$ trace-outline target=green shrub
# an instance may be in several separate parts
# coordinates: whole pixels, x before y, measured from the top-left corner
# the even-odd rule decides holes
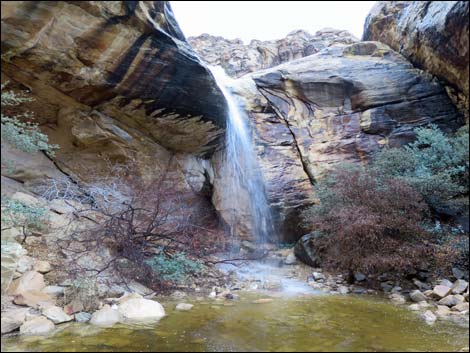
[[[455,135],[445,135],[435,124],[430,126],[416,129],[416,139],[413,143],[400,148],[384,149],[376,155],[372,164],[372,169],[380,177],[385,180],[399,178],[420,192],[430,207],[437,209],[444,207],[460,207],[453,203],[453,199],[468,193],[469,185],[468,177],[469,167],[469,142],[468,125],[460,129]]]
[[[46,208],[30,206],[20,201],[7,198],[2,198],[2,224],[13,227],[18,226],[24,227],[27,229],[41,229],[45,220],[45,216]]]
[[[9,116],[2,113],[1,116],[1,138],[2,142],[7,142],[16,148],[25,152],[32,153],[39,151],[43,151],[52,156],[54,155],[54,150],[58,148],[58,145],[53,144],[49,144],[47,135],[41,132],[37,124],[30,121],[32,117],[32,113],[27,113],[19,115],[15,115]],[[21,96],[13,91],[5,91],[4,89],[8,83],[7,81],[6,83],[1,85],[1,102],[2,108],[9,106],[16,106],[32,100],[31,98]]]
[[[189,275],[202,271],[203,266],[200,262],[189,259],[186,254],[181,252],[182,253],[177,253],[171,257],[164,254],[159,254],[148,260],[146,262],[163,280],[175,283],[184,283],[188,279]]]

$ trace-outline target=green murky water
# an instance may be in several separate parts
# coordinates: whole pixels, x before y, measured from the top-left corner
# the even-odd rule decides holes
[[[163,303],[168,315],[157,324],[149,327],[134,327],[119,325],[104,330],[87,324],[61,325],[55,334],[47,337],[23,337],[2,339],[2,351],[61,351],[65,352],[82,351],[155,351],[159,352],[174,351],[334,351],[456,351],[468,346],[468,329],[445,323],[438,322],[433,326],[428,326],[413,313],[378,299],[348,296],[311,296],[279,299],[263,304],[254,304],[249,296],[233,302],[191,301],[196,305],[190,312],[178,312],[174,310],[175,302]]]

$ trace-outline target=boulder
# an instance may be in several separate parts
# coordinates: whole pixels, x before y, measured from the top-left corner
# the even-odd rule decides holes
[[[46,287],[42,289],[42,292],[50,295],[56,297],[63,296],[64,294],[64,287],[55,285],[50,285],[52,286],[46,286]]]
[[[440,318],[444,318],[450,315],[451,311],[449,307],[444,305],[438,305],[436,310],[435,315]]]
[[[410,292],[410,298],[413,302],[417,303],[422,301],[426,301],[427,299],[427,298],[421,291],[417,290],[412,290],[414,291]]]
[[[447,296],[438,301],[439,306],[440,305],[444,305],[450,307],[452,307],[459,304],[464,302],[465,300],[463,296],[457,295],[450,295],[448,296]]]
[[[468,284],[465,280],[459,279],[455,281],[452,287],[452,293],[455,294],[460,294],[464,293],[467,288],[468,288]]]
[[[43,275],[35,271],[27,271],[19,278],[13,281],[9,287],[7,293],[10,295],[18,295],[30,291],[38,291],[42,290],[45,286]]]
[[[147,299],[134,298],[127,301],[119,305],[118,310],[121,317],[124,321],[151,321],[158,320],[165,316],[165,311],[162,305],[156,301]]]
[[[99,326],[108,327],[113,325],[119,322],[120,318],[119,312],[116,308],[112,308],[112,307],[108,305],[104,305],[101,309],[93,313],[91,317],[90,322],[91,324]]]
[[[179,311],[187,311],[191,310],[194,306],[194,305],[186,303],[180,303],[176,305],[175,309]]]
[[[64,312],[62,308],[55,306],[49,306],[42,310],[42,314],[52,321],[54,324],[58,324],[71,321],[73,320],[73,317],[68,315]]]
[[[297,242],[294,248],[294,253],[297,258],[304,263],[312,267],[320,267],[321,263],[320,251],[316,245],[316,241],[318,241],[322,236],[319,232],[312,232],[301,237]]]
[[[453,286],[453,282],[449,281],[451,280],[445,279],[441,279],[439,282],[439,284],[447,287],[452,288]]]
[[[433,294],[438,298],[443,298],[447,296],[451,291],[451,287],[443,285],[436,285],[433,290]]]
[[[1,319],[1,333],[3,334],[8,333],[17,329],[22,325],[25,319],[26,312],[30,309],[24,308],[15,309],[2,312]]]
[[[44,317],[39,317],[26,321],[20,326],[20,333],[23,335],[42,335],[50,333],[54,328],[53,322]]]

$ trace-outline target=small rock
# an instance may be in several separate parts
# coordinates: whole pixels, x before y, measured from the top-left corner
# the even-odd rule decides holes
[[[438,304],[441,305],[445,305],[449,307],[451,307],[459,304],[464,302],[464,297],[459,295],[450,295],[446,297],[445,297],[438,301]]]
[[[421,309],[427,308],[431,306],[430,304],[425,301],[420,301],[418,304]]]
[[[415,285],[417,287],[422,291],[430,290],[432,288],[426,283],[424,283],[418,279],[414,278],[416,279],[413,279],[413,282]]]
[[[59,324],[65,322],[72,321],[73,319],[74,318],[68,315],[60,308],[56,306],[51,306],[42,310],[42,314],[52,321],[55,324]]]
[[[340,295],[341,294],[344,295],[349,293],[349,288],[345,286],[342,286],[342,285],[338,287],[338,291]]]
[[[325,278],[324,274],[323,274],[319,272],[313,272],[312,275],[315,281],[322,280],[326,279]]]
[[[68,304],[64,306],[64,312],[65,312],[69,315],[71,315],[75,313],[80,312],[84,310],[84,306],[82,302],[77,298],[75,299],[74,299]]]
[[[284,264],[289,265],[293,265],[297,263],[297,259],[293,253],[289,254],[284,260]]]
[[[401,294],[396,293],[389,295],[389,299],[393,301],[394,303],[399,304],[403,304],[407,301],[406,300]]]
[[[419,311],[421,309],[419,305],[416,303],[410,305],[409,304],[408,309],[414,311]]]
[[[84,312],[78,312],[80,313],[76,313],[74,316],[76,322],[80,322],[83,323],[88,322],[90,321],[92,316],[90,313]]]
[[[467,302],[463,302],[465,303],[460,303],[454,306],[451,310],[454,311],[462,312],[470,310],[469,309],[469,303]]]
[[[253,243],[246,240],[245,240],[241,242],[241,246],[245,249],[251,251],[249,252],[253,252],[257,250],[258,248],[258,246],[254,244]]]
[[[46,334],[50,332],[54,329],[54,325],[51,321],[46,318],[41,316],[25,322],[20,326],[20,333],[24,335],[41,335]]]
[[[361,282],[365,280],[366,280],[366,278],[365,274],[364,274],[360,272],[356,272],[354,275],[355,281],[357,282]]]
[[[447,279],[443,279],[439,281],[439,284],[443,286],[445,286],[451,288],[452,288],[453,284],[452,282]]]
[[[270,298],[260,298],[262,299],[258,299],[251,302],[254,304],[263,304],[270,303],[274,301],[274,299]]]
[[[465,272],[461,270],[458,268],[454,267],[453,269],[452,267],[452,272],[454,277],[457,279],[463,279],[465,276]]]
[[[433,294],[439,298],[443,298],[447,296],[451,291],[451,287],[443,285],[436,285],[433,290]]]
[[[35,265],[34,266],[34,270],[40,273],[45,273],[50,272],[52,268],[49,262],[47,261],[36,261]]]
[[[172,298],[177,299],[185,298],[186,297],[186,293],[185,293],[181,291],[174,291],[171,295]]]
[[[437,318],[436,317],[430,310],[427,310],[426,312],[421,315],[421,316],[426,322],[426,323],[430,324],[434,324]]]
[[[386,282],[384,282],[379,285],[381,286],[383,291],[386,293],[390,292],[392,290],[393,286],[390,284]]]
[[[33,269],[34,263],[35,260],[31,257],[26,255],[22,256],[21,256],[17,263],[17,266],[16,271],[21,272],[19,273],[24,273]]]
[[[438,305],[435,314],[440,318],[448,316],[450,313],[451,312],[449,307],[442,305]]]
[[[180,303],[178,304],[177,304],[175,309],[181,311],[187,311],[191,310],[194,306],[194,305],[186,303]]]
[[[42,289],[42,292],[56,297],[64,295],[64,287],[58,286],[54,286],[47,286],[46,287]]]
[[[426,301],[427,299],[427,297],[419,290],[412,290],[414,291],[410,292],[410,298],[413,302],[417,303],[422,301]]]
[[[427,281],[430,275],[429,272],[423,271],[419,271],[417,274],[418,279],[422,281]]]
[[[459,279],[455,281],[452,287],[452,293],[455,294],[459,294],[464,293],[468,286],[468,284],[465,280]]]
[[[401,293],[402,289],[402,287],[398,286],[396,286],[392,288],[391,293]]]
[[[433,290],[429,289],[429,290],[424,291],[424,295],[428,298],[432,298],[434,293]]]
[[[120,318],[118,310],[112,308],[108,305],[104,305],[101,309],[93,313],[91,318],[90,321],[91,324],[101,326],[108,327],[118,323]]]

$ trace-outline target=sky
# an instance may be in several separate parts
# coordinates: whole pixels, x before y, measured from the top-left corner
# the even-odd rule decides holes
[[[364,21],[375,1],[255,1],[171,1],[171,5],[177,21],[186,37],[195,36],[205,33],[221,36],[227,39],[241,38],[247,45],[251,39],[267,40],[284,38],[289,32],[299,29],[304,29],[313,34],[318,30],[327,27],[350,30],[357,38],[362,36]]]

